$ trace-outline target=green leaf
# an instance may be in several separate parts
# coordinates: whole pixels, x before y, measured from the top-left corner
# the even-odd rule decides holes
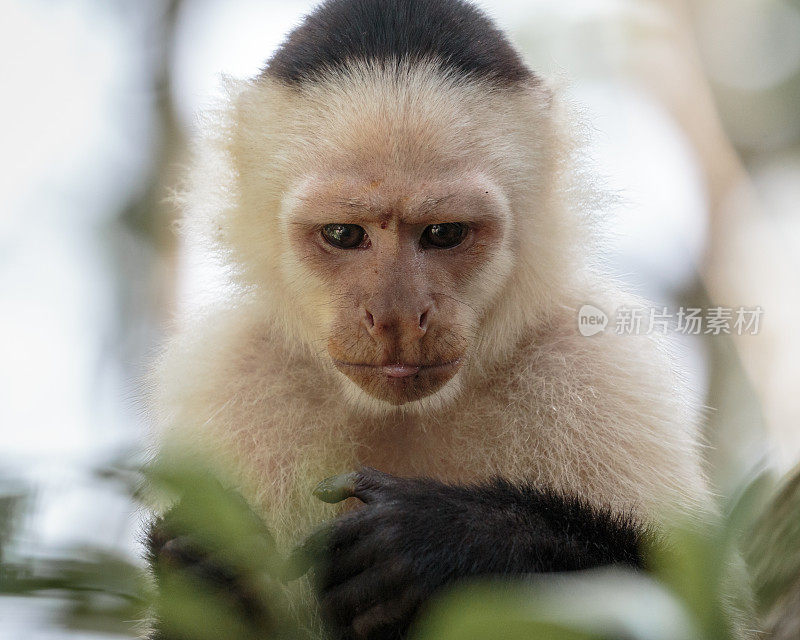
[[[637,640],[673,640],[677,638],[689,640],[701,637],[680,602],[658,583],[640,574],[620,569],[610,569],[573,574],[543,575],[529,581],[475,583],[451,591],[434,604],[420,622],[414,634],[415,640],[466,640],[501,636],[505,639],[584,640],[599,638],[629,638]]]

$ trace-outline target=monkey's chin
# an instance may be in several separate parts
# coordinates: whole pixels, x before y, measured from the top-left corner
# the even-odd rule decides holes
[[[334,360],[334,365],[337,369],[358,386],[361,391],[371,398],[396,407],[409,404],[437,394],[454,378],[462,365],[462,357],[448,362],[434,365],[414,367],[404,366],[378,366],[348,363]]]

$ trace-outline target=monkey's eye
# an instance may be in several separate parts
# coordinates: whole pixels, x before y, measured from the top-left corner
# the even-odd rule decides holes
[[[364,229],[358,225],[348,224],[328,224],[322,228],[321,233],[326,242],[335,247],[343,249],[354,249],[363,245],[367,237]]]
[[[469,228],[465,223],[443,223],[431,225],[425,228],[422,235],[421,240],[423,247],[437,248],[442,249],[449,249],[461,244],[468,234]]]

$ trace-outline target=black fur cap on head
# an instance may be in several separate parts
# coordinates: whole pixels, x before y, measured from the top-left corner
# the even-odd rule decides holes
[[[326,0],[310,14],[289,36],[268,62],[261,76],[276,79],[288,85],[298,85],[315,80],[327,72],[340,70],[354,62],[368,62],[389,63],[403,61],[415,62],[433,60],[445,68],[507,88],[522,86],[535,81],[535,77],[506,37],[483,12],[465,0]]]

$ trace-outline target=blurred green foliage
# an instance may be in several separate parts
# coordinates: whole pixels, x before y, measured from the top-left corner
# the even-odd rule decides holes
[[[505,639],[585,640],[599,638],[621,638],[633,640],[731,640],[736,637],[735,614],[729,603],[738,547],[744,547],[758,584],[757,597],[760,610],[767,611],[780,601],[800,572],[800,473],[779,483],[764,474],[751,481],[722,516],[702,523],[686,523],[665,534],[668,543],[653,549],[649,560],[654,571],[646,575],[615,568],[570,575],[535,576],[525,580],[484,582],[460,586],[438,598],[422,615],[412,635],[418,640],[449,640],[496,637],[500,628]],[[157,565],[162,587],[158,592],[144,563],[94,549],[65,549],[60,557],[25,555],[24,549],[4,558],[0,575],[0,595],[44,599],[59,603],[58,625],[66,629],[102,631],[136,638],[146,627],[141,623],[156,613],[164,630],[187,640],[278,638],[288,639],[308,637],[296,620],[296,603],[291,603],[280,579],[283,560],[263,522],[240,496],[227,488],[198,461],[175,459],[158,463],[138,472],[122,466],[98,475],[100,482],[120,482],[139,502],[169,501],[180,505],[169,513],[173,526],[189,533],[216,562],[228,566],[243,579],[252,598],[263,605],[264,614],[257,624],[243,621],[229,593],[178,569]],[[24,512],[25,496],[16,492],[2,499],[2,548],[16,547],[14,525]]]

